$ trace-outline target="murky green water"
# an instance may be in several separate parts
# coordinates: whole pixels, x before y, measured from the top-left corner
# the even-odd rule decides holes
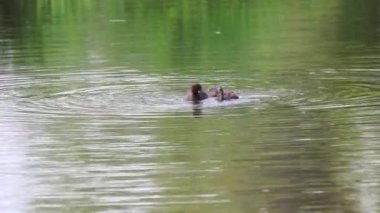
[[[295,1],[197,0],[193,1],[149,0],[102,1],[98,0],[0,0],[0,185],[0,212],[290,212],[380,212],[380,4],[378,0]],[[216,84],[241,92],[240,100],[220,103],[211,99],[194,106],[184,100],[186,91],[193,82],[201,82],[206,88]]]

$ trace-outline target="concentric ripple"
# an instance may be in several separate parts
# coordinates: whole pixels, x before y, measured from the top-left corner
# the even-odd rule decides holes
[[[0,87],[1,94],[0,99],[16,99],[16,107],[18,112],[23,113],[37,113],[49,115],[89,115],[93,114],[100,115],[136,116],[140,117],[153,116],[169,116],[174,113],[191,111],[192,104],[184,100],[187,87],[194,79],[182,79],[179,77],[163,77],[152,75],[147,75],[135,70],[120,70],[120,68],[113,68],[116,70],[96,71],[88,71],[77,73],[72,73],[63,75],[51,74],[47,74],[42,72],[38,75],[18,77],[10,74],[3,82],[8,82]],[[238,107],[250,103],[259,104],[264,100],[275,98],[279,97],[284,91],[241,91],[241,99],[232,101],[221,102],[211,99],[203,102],[202,107],[205,109],[210,109],[227,106],[234,107]]]
[[[378,83],[379,73],[379,69],[346,69],[338,70],[329,69],[325,70],[321,70],[319,80],[324,86],[308,91],[316,94],[307,94],[308,99],[295,103],[301,108],[307,110],[332,109],[355,108],[372,108],[377,109],[380,105],[380,88]]]

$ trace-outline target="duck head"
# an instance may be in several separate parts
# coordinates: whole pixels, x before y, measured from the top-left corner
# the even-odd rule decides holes
[[[194,84],[193,86],[192,84],[191,90],[192,94],[194,97],[198,97],[199,94],[202,90],[202,86],[199,84]]]
[[[216,88],[217,90],[217,98],[220,102],[221,101],[225,100],[225,96],[224,89],[222,87],[218,87]]]

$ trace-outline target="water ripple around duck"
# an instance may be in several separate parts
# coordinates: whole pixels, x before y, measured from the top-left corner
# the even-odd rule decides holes
[[[120,70],[120,68],[112,68],[116,70],[96,71],[85,71],[63,75],[47,74],[42,72],[38,75],[18,77],[9,75],[7,79],[3,77],[2,81],[7,82],[0,87],[1,94],[0,98],[5,99],[17,99],[16,107],[18,112],[22,113],[41,114],[57,116],[62,115],[133,116],[133,117],[182,116],[177,113],[185,113],[191,111],[193,105],[183,99],[188,85],[195,81],[193,77],[183,78],[176,76],[170,76],[162,77],[154,75],[147,75],[135,70]],[[241,91],[241,98],[237,100],[231,101],[219,102],[213,99],[207,100],[202,103],[202,108],[206,110],[212,110],[227,106],[233,108],[248,104],[255,104],[259,106],[262,101],[279,97],[283,91],[247,91]],[[213,113],[218,113],[214,110]]]

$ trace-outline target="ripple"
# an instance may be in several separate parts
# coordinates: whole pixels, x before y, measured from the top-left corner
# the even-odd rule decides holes
[[[293,104],[304,110],[316,110],[337,109],[370,108],[377,108],[380,104],[379,100],[380,96],[380,88],[378,83],[380,70],[376,69],[344,69],[340,70],[330,69],[325,69],[318,73],[322,76],[317,76],[319,85],[324,85],[317,88],[312,88],[305,93],[304,97],[297,100]],[[317,73],[313,73],[314,76]]]
[[[54,74],[48,74],[41,70],[37,75],[20,77],[13,75],[3,77],[0,81],[7,82],[0,87],[0,98],[4,99],[17,98],[16,110],[21,113],[40,114],[57,116],[58,115],[96,115],[100,116],[105,115],[147,117],[178,116],[177,112],[190,112],[193,106],[192,104],[184,100],[184,94],[187,90],[182,85],[190,85],[190,81],[194,82],[194,78],[185,78],[177,76],[166,76],[162,77],[155,75],[148,75],[136,70],[127,70],[116,67],[108,70],[93,70],[83,71],[79,73],[70,73],[62,75]],[[219,102],[213,99],[206,100],[202,104],[203,109],[214,109],[227,106],[232,108],[241,107],[248,104],[259,106],[265,100],[278,98],[285,91],[262,91],[242,90],[240,99],[231,101]]]

